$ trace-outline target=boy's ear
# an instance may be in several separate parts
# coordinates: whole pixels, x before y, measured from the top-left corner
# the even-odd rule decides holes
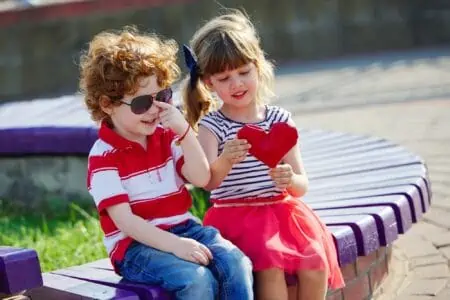
[[[113,114],[112,113],[113,107],[111,99],[107,96],[106,95],[102,95],[101,97],[100,95],[99,104],[102,111],[109,115]]]

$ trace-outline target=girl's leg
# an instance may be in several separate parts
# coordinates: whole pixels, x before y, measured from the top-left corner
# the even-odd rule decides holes
[[[288,285],[288,299],[291,300],[297,300],[298,298],[298,284],[294,285]]]
[[[210,249],[213,255],[213,259],[207,267],[208,267],[218,282],[219,288],[219,299],[229,299],[250,300],[254,300],[253,289],[253,285],[252,266],[250,260],[233,244],[221,236],[216,228],[205,226],[196,225],[191,227],[189,231],[191,237],[202,243]]]
[[[124,260],[118,266],[119,271],[124,278],[130,281],[158,285],[162,286],[167,291],[174,293],[176,299],[185,299],[196,300],[200,299],[211,300],[215,299],[218,293],[218,284],[210,270],[203,266],[180,259],[172,254],[155,249],[139,243],[134,242],[127,251]]]
[[[256,294],[256,299],[261,300],[283,300],[288,299],[288,294],[284,270],[274,268],[272,269],[268,269],[263,271],[255,272]]]
[[[326,298],[328,278],[326,271],[306,270],[302,270],[297,272],[298,280],[298,300],[323,300]]]

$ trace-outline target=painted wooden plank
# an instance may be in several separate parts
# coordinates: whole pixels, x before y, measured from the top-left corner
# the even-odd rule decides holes
[[[338,224],[334,226],[330,226],[328,227],[333,237],[336,247],[338,259],[341,266],[345,265],[352,262],[356,261],[358,254],[358,248],[356,238],[354,233],[351,227],[346,225],[339,226]]]
[[[78,266],[52,271],[51,273],[70,277],[103,285],[105,285],[131,291],[139,295],[141,300],[152,300],[156,299],[161,300],[166,300],[170,299],[170,295],[164,290],[161,287],[131,282],[127,281],[118,275],[113,272],[115,271],[96,268],[88,267],[84,266]]]
[[[358,248],[358,255],[365,256],[378,249],[380,245],[376,222],[372,216],[366,215],[350,215],[346,216],[325,216],[320,218],[326,225],[330,227],[338,225],[339,226],[346,225],[351,227],[355,235],[356,240]]]
[[[334,209],[342,209],[377,206],[386,206],[391,207],[394,212],[395,217],[398,228],[398,232],[404,234],[412,225],[412,218],[409,203],[406,197],[402,195],[392,195],[388,196],[384,196],[374,197],[370,198],[370,202],[365,199],[353,199],[343,200],[337,199],[328,201],[308,203],[308,205],[316,211]]]
[[[7,294],[15,294],[27,289],[38,287],[43,284],[38,256],[35,250],[4,246],[0,246],[0,293]]]
[[[361,162],[376,161],[382,159],[387,160],[391,160],[407,158],[417,158],[417,156],[413,154],[403,151],[395,147],[385,148],[366,151],[357,152],[353,151],[350,153],[346,152],[334,153],[333,155],[329,155],[319,156],[313,157],[305,155],[305,161],[309,167],[317,168],[321,166],[334,165],[339,165],[346,164],[350,162]]]
[[[360,215],[369,215],[373,217],[375,221],[377,226],[378,234],[380,245],[385,246],[390,244],[398,238],[398,227],[396,219],[394,212],[392,208],[387,206],[374,206],[370,207],[357,207],[341,209],[330,209],[317,211],[317,213],[320,217],[331,216],[337,216]]]
[[[411,215],[414,222],[418,222],[421,218],[423,214],[422,207],[422,201],[421,196],[418,190],[415,186],[407,185],[395,187],[381,188],[368,190],[347,192],[339,192],[328,195],[322,195],[318,196],[312,195],[306,195],[304,200],[308,203],[319,202],[325,202],[334,199],[338,199],[342,200],[349,199],[365,199],[369,202],[371,197],[383,196],[396,195],[402,195],[406,196],[410,205]]]
[[[415,165],[423,165],[421,161],[417,161],[405,160],[407,161],[402,161],[394,163],[390,161],[374,164],[369,164],[361,166],[357,166],[350,168],[337,168],[325,170],[321,169],[317,169],[313,170],[307,168],[309,178],[313,180],[317,179],[330,178],[343,175],[356,174],[361,174],[361,176],[364,176],[363,172],[364,173],[380,170],[384,170],[393,169],[404,166]]]
[[[388,180],[380,182],[360,184],[356,183],[338,187],[317,189],[311,188],[308,191],[308,197],[324,195],[343,192],[361,191],[393,188],[397,188],[402,186],[406,186],[410,185],[416,188],[420,195],[423,213],[428,210],[431,199],[429,194],[427,185],[424,179],[420,177],[416,177],[414,178],[407,178]]]
[[[27,291],[25,295],[33,299],[58,300],[78,300],[83,299],[110,300],[140,300],[139,296],[134,292],[101,284],[98,284],[87,281],[45,272],[43,275],[44,282],[44,286]]]

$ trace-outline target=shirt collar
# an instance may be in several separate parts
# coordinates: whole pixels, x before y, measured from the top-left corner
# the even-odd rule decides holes
[[[106,121],[102,121],[99,131],[99,135],[100,139],[101,139],[115,148],[120,149],[129,149],[137,146],[141,146],[138,143],[131,141],[121,136],[111,128],[109,126]]]

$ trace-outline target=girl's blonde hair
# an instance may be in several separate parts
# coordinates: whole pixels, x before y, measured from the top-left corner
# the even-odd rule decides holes
[[[126,95],[133,95],[139,88],[140,79],[156,74],[158,86],[165,87],[171,85],[179,76],[180,70],[176,62],[177,58],[178,46],[174,40],[164,40],[153,34],[142,34],[134,27],[126,27],[122,30],[117,32],[102,32],[96,35],[89,44],[89,49],[82,54],[80,61],[80,89],[84,96],[85,103],[91,116],[94,121],[108,120],[108,115],[101,109],[100,102],[105,95],[112,105],[121,105],[118,101]]]
[[[273,96],[272,88],[274,79],[273,68],[273,64],[266,59],[263,51],[260,45],[260,39],[253,25],[247,16],[239,10],[232,10],[231,12],[214,18],[201,27],[194,35],[190,43],[193,51],[197,59],[197,71],[199,79],[191,83],[191,79],[189,75],[185,80],[183,86],[184,109],[188,121],[195,129],[200,118],[217,105],[208,88],[202,80],[214,74],[238,68],[243,65],[250,63],[254,63],[258,71],[259,77],[259,85],[256,97],[256,102],[263,103]]]

